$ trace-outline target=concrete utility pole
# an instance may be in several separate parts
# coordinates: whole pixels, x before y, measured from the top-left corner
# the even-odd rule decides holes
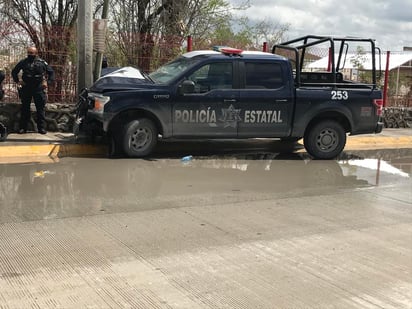
[[[101,73],[101,69],[103,57],[103,53],[98,51],[96,54],[95,68],[94,71],[94,81],[95,81],[100,77]],[[102,16],[102,20],[106,20],[108,15],[109,1],[110,0],[105,0],[103,4]],[[104,41],[106,32],[106,28],[105,27],[103,34],[104,35],[103,39],[103,43],[105,46]]]
[[[81,0],[78,4],[78,21],[77,25],[78,37],[77,43],[78,49],[78,67],[77,71],[78,75],[78,93],[81,89],[92,86],[93,80],[93,26],[92,22],[93,18],[92,16],[93,0]]]

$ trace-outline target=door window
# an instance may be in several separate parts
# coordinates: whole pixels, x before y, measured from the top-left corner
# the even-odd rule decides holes
[[[233,74],[232,63],[227,63],[221,62],[219,63],[213,63],[203,66],[190,75],[189,78],[191,80],[195,83],[195,93],[202,93],[217,89],[233,89]]]
[[[254,63],[250,62],[246,63],[245,78],[245,88],[250,89],[277,89],[283,86],[284,82],[282,78],[282,72],[280,64],[276,63]]]

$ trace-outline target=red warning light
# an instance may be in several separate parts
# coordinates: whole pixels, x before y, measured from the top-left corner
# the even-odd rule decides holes
[[[239,55],[244,51],[241,49],[233,48],[229,47],[222,47],[218,50],[221,52],[227,55]]]

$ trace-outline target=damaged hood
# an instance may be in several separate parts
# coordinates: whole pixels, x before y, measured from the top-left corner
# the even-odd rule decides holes
[[[110,90],[121,90],[141,88],[143,85],[154,84],[149,78],[145,77],[144,73],[137,69],[132,67],[124,67],[102,76],[90,87],[90,91],[98,92],[102,92]]]

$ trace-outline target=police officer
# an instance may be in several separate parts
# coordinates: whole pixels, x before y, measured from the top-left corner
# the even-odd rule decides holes
[[[0,141],[4,141],[5,140],[7,135],[7,131],[5,126],[0,120]],[[5,73],[1,70],[0,71],[0,100],[2,100],[4,96],[4,91],[2,87],[2,83],[5,77]]]
[[[5,78],[5,74],[1,69],[0,71],[0,100],[2,100],[4,96],[4,91],[2,85],[2,83]]]
[[[24,59],[17,63],[11,73],[13,80],[18,83],[20,100],[22,104],[21,109],[20,128],[19,133],[21,134],[26,133],[28,124],[31,117],[30,105],[33,98],[36,107],[37,123],[37,129],[40,134],[46,134],[45,123],[46,125],[45,116],[46,92],[49,83],[54,82],[54,71],[44,60],[38,57],[38,50],[34,47],[29,47],[27,50],[27,58]],[[19,78],[20,71],[23,71],[21,81]]]

